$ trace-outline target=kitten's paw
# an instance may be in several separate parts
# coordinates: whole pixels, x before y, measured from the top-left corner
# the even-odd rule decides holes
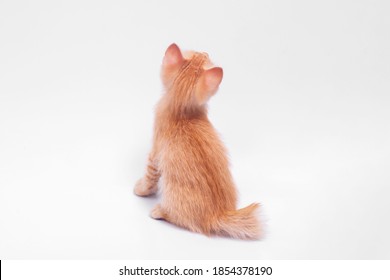
[[[157,204],[151,212],[150,215],[153,219],[165,219],[165,213],[162,208],[160,204]]]
[[[138,180],[135,185],[134,189],[134,193],[139,196],[147,196],[148,194],[148,192],[144,189],[146,189],[145,186],[144,179],[142,178]]]
[[[139,196],[148,196],[157,192],[157,187],[155,186],[151,186],[150,184],[146,184],[144,178],[142,178],[138,180],[134,188],[134,193]]]

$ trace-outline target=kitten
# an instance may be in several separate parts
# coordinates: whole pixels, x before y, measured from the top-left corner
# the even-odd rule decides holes
[[[151,217],[157,219],[163,219],[171,223],[190,230],[208,235],[220,235],[243,239],[259,239],[261,232],[259,222],[256,216],[259,204],[252,204],[242,209],[236,210],[237,198],[237,192],[229,168],[227,153],[217,133],[208,119],[206,104],[209,98],[215,94],[222,80],[223,70],[219,67],[213,67],[206,53],[191,52],[185,58],[176,44],[172,44],[167,49],[163,60],[161,77],[166,92],[162,97],[157,106],[156,111],[153,146],[149,156],[146,174],[137,182],[134,192],[140,196],[148,196],[157,192],[159,179],[162,178],[162,201],[151,211]]]

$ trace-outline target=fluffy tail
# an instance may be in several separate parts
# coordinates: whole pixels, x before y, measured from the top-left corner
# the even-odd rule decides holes
[[[217,221],[216,226],[215,233],[218,235],[229,236],[234,238],[243,239],[249,239],[253,240],[260,239],[262,233],[257,211],[260,205],[257,203],[253,203],[246,207],[238,210],[228,212],[222,217]]]

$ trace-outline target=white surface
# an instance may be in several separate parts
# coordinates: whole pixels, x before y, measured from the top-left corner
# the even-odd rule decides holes
[[[91,259],[203,259],[246,259],[255,258],[278,259],[365,259],[390,258],[389,226],[390,198],[390,94],[390,22],[388,1],[189,1],[50,1],[4,1],[0,1],[0,258]],[[219,93],[210,101],[210,118],[223,137],[231,156],[232,169],[240,194],[240,207],[255,201],[261,202],[268,224],[268,236],[261,242],[250,242],[204,237],[149,218],[149,211],[156,202],[155,198],[143,199],[132,195],[133,184],[143,173],[152,133],[153,108],[161,93],[159,68],[166,46],[175,41],[184,49],[207,51],[216,63],[224,68],[224,78]]]

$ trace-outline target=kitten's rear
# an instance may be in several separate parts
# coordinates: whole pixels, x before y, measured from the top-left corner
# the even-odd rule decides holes
[[[149,162],[146,175],[137,183],[135,190],[136,194],[144,196],[157,192],[157,182],[162,176],[162,202],[153,209],[151,214],[153,218],[162,219],[195,232],[199,232],[209,235],[215,234],[244,239],[256,239],[260,237],[261,231],[257,217],[258,204],[252,204],[245,208],[236,211],[237,193],[229,169],[229,165],[226,151],[215,130],[207,118],[206,102],[217,90],[223,75],[222,69],[218,67],[207,69],[211,65],[207,55],[203,53],[192,53],[188,58],[184,58],[180,49],[173,43],[167,50],[164,59],[162,69],[162,79],[166,90],[157,107],[156,114],[153,147],[149,157]]]

